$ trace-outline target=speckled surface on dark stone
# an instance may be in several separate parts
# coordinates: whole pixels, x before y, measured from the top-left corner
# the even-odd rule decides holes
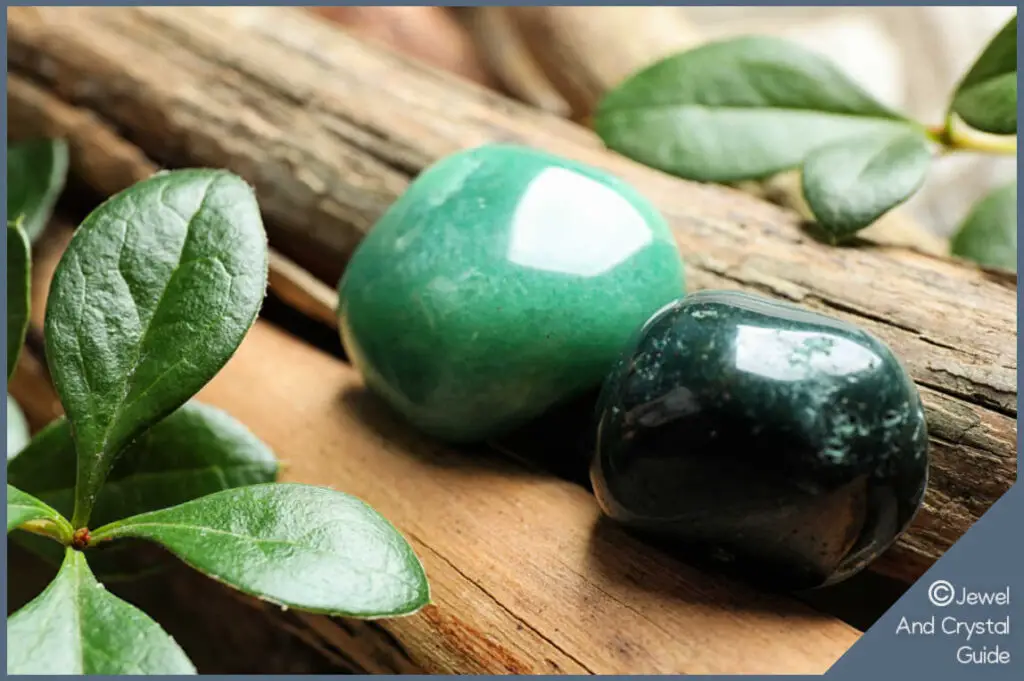
[[[731,567],[779,587],[801,589],[837,582],[860,570],[881,553],[909,524],[923,497],[927,476],[927,436],[923,409],[916,388],[887,346],[853,325],[808,310],[740,292],[705,291],[687,297],[661,310],[647,323],[606,382],[600,399],[597,445],[590,475],[600,504],[608,515],[634,528],[729,563]]]

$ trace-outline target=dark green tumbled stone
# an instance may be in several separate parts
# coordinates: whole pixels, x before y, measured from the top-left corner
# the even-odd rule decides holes
[[[909,524],[924,496],[928,467],[926,423],[918,391],[897,359],[881,341],[853,325],[805,309],[738,292],[710,291],[690,295],[662,309],[645,325],[606,381],[599,403],[597,446],[590,473],[597,498],[608,516],[690,553],[728,562],[736,570],[778,587],[802,589],[838,582],[857,572],[883,552]]]

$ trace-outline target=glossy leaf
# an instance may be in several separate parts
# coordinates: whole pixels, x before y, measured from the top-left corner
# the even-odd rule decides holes
[[[1015,14],[1010,21],[991,41],[960,83],[953,98],[952,109],[969,125],[981,131],[997,134],[1015,134],[1017,130],[1017,18]]]
[[[18,357],[23,346],[29,322],[31,257],[28,238],[19,223],[9,223],[7,230],[7,377],[10,378],[17,364]]]
[[[803,166],[802,179],[803,193],[822,230],[835,237],[847,236],[871,224],[889,210],[905,201],[922,186],[932,159],[927,139],[915,129],[908,127],[904,130],[854,137],[827,145],[810,153]]]
[[[66,538],[70,538],[72,531],[67,521],[54,509],[32,496],[9,484],[7,484],[7,533],[27,523],[35,521],[52,526],[55,530],[54,534]]]
[[[172,506],[229,488],[274,481],[279,465],[270,449],[230,415],[214,407],[191,401],[149,430],[127,449],[114,465],[97,499],[93,514],[93,525],[99,525],[130,516]],[[35,495],[63,513],[70,514],[74,500],[75,472],[75,451],[69,422],[61,417],[42,430],[21,454],[8,462],[8,479],[20,488]]]
[[[68,548],[60,571],[44,592],[9,618],[7,629],[7,674],[94,675],[195,674],[195,668],[181,649],[160,626],[140,610],[107,592],[92,574],[82,552]]]
[[[74,430],[78,460],[78,485],[74,523],[78,527],[86,523],[98,490],[115,457],[128,444],[195,394],[230,359],[255,319],[265,292],[267,272],[266,238],[253,192],[239,177],[217,170],[184,170],[159,174],[114,196],[94,211],[76,232],[56,270],[48,300],[45,329],[47,356],[54,381]]]
[[[951,240],[951,250],[953,254],[972,260],[984,266],[1017,271],[1017,186],[1015,181],[994,191],[976,203]]]
[[[354,617],[382,617],[412,613],[428,602],[429,594],[424,571],[412,549],[399,532],[369,506],[354,497],[320,487],[292,484],[267,484],[229,490],[171,508],[130,518],[94,531],[94,542],[121,537],[138,537],[160,543],[192,567],[228,585],[277,604],[310,611]]]
[[[32,243],[41,234],[50,218],[54,206],[65,184],[68,167],[68,150],[65,141],[57,139],[38,139],[8,145],[7,168],[8,188],[7,213],[9,223],[21,218],[23,228]]]
[[[9,395],[7,395],[7,457],[8,461],[19,453],[28,443],[30,439],[29,427],[24,415],[16,401]]]
[[[708,44],[663,60],[639,72],[610,92],[598,106],[594,127],[607,146],[639,162],[685,178],[721,182],[761,178],[799,165],[811,150],[844,138],[909,125],[899,114],[884,107],[824,58],[780,39],[765,37],[744,37]]]

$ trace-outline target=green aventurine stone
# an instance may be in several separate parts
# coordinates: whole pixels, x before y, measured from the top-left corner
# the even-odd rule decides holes
[[[423,172],[377,223],[357,249],[340,283],[339,317],[343,344],[368,385],[421,430],[450,441],[479,441],[521,425],[561,401],[599,384],[631,337],[649,316],[684,291],[683,265],[669,229],[654,207],[631,187],[600,170],[528,148],[490,144],[449,156]]]

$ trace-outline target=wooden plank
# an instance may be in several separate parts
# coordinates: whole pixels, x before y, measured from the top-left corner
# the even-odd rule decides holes
[[[73,139],[73,164],[92,185],[108,187],[136,175],[141,164],[223,166],[237,171],[256,185],[275,245],[332,284],[361,236],[419,170],[449,152],[486,142],[511,141],[537,146],[609,169],[642,189],[669,218],[688,266],[692,288],[742,288],[797,302],[859,324],[890,343],[922,390],[930,428],[933,462],[931,484],[915,526],[875,567],[906,580],[915,579],[960,536],[1016,479],[1016,280],[948,260],[866,241],[856,248],[835,248],[816,243],[802,231],[798,217],[737,192],[673,179],[604,151],[590,132],[560,119],[522,107],[471,85],[364,45],[301,12],[283,8],[22,8],[9,10],[10,67],[9,126],[13,134],[66,134]]]
[[[275,449],[285,464],[285,479],[329,486],[364,498],[398,526],[412,542],[431,579],[433,604],[414,617],[380,623],[421,670],[444,673],[717,673],[763,672],[816,673],[826,670],[858,637],[853,628],[787,599],[761,594],[733,581],[701,573],[666,556],[602,521],[594,499],[582,488],[512,463],[484,450],[453,452],[411,431],[363,389],[362,381],[350,366],[316,350],[264,322],[259,322],[226,368],[199,397],[232,413]]]

